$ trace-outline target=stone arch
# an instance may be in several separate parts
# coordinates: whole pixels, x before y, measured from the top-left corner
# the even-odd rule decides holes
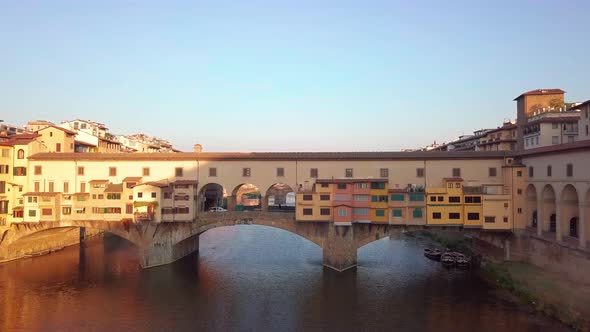
[[[578,194],[576,189],[572,184],[567,184],[563,189],[560,196],[560,215],[559,226],[562,234],[572,237],[577,238],[579,237],[579,207]]]
[[[266,191],[264,199],[266,204],[269,211],[295,212],[295,193],[293,189],[289,185],[279,182],[270,186]]]
[[[543,206],[539,208],[543,209],[542,216],[544,220],[539,220],[542,226],[542,230],[546,232],[555,233],[557,225],[556,214],[556,194],[554,189],[552,185],[546,184],[543,189],[542,196]]]
[[[227,193],[225,188],[221,184],[215,183],[208,183],[202,187],[199,192],[199,206],[199,211],[207,211],[213,207],[222,207],[227,209]]]
[[[536,228],[538,224],[538,205],[537,207],[538,201],[537,190],[533,184],[528,184],[526,191],[527,202],[526,209],[526,225],[531,227]]]
[[[251,183],[241,183],[232,190],[232,195],[233,207],[228,210],[235,211],[259,211],[262,207],[262,194],[257,186]],[[227,205],[230,207],[231,203]]]

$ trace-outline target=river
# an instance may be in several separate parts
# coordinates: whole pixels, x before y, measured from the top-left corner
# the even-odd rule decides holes
[[[488,286],[476,272],[448,269],[422,256],[425,240],[409,237],[383,239],[361,248],[358,253],[358,268],[340,273],[322,267],[322,251],[316,245],[288,232],[263,226],[241,225],[214,229],[201,235],[199,253],[167,266],[143,270],[138,267],[137,248],[124,240],[108,235],[45,256],[11,262],[0,266],[0,331],[345,331],[495,331],[569,331],[566,327],[553,320],[534,314],[499,297],[498,291]]]

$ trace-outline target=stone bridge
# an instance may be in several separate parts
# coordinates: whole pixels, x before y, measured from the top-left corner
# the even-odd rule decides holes
[[[354,224],[350,226],[336,226],[327,222],[296,222],[293,213],[254,212],[227,212],[225,213],[203,213],[193,222],[138,223],[72,220],[68,221],[31,223],[15,223],[8,229],[0,233],[0,259],[5,258],[12,245],[42,232],[60,228],[85,228],[108,232],[134,243],[139,249],[140,265],[145,268],[168,264],[198,250],[200,234],[212,228],[242,224],[262,225],[282,229],[298,235],[314,243],[323,249],[323,264],[340,272],[357,265],[357,249],[381,238],[406,231],[426,230],[427,226],[412,226],[364,224]],[[476,234],[482,231],[462,230]]]

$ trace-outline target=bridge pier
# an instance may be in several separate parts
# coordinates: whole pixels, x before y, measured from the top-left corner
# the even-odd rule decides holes
[[[199,248],[199,235],[195,235],[175,244],[170,241],[166,241],[143,244],[139,245],[139,256],[140,266],[143,268],[149,268],[169,264],[174,262],[194,252],[198,252]]]
[[[357,266],[357,245],[353,236],[353,227],[341,226],[336,226],[329,224],[328,235],[325,240],[323,246],[323,265],[340,272]]]

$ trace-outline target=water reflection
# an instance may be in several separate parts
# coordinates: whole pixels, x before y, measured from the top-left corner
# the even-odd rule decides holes
[[[284,231],[258,226],[244,225],[211,230],[201,236],[200,253],[168,266],[144,270],[139,269],[136,248],[123,240],[109,236],[88,241],[82,247],[71,247],[47,256],[17,261],[0,266],[0,331],[47,331],[82,330],[89,331],[236,330],[277,331],[328,330],[465,331],[499,331],[511,329],[519,331],[567,330],[556,322],[538,317],[497,298],[493,289],[488,288],[475,273],[447,269],[421,256],[423,244],[414,239],[384,239],[359,249],[359,268],[340,273],[322,267],[321,249],[312,243]]]

